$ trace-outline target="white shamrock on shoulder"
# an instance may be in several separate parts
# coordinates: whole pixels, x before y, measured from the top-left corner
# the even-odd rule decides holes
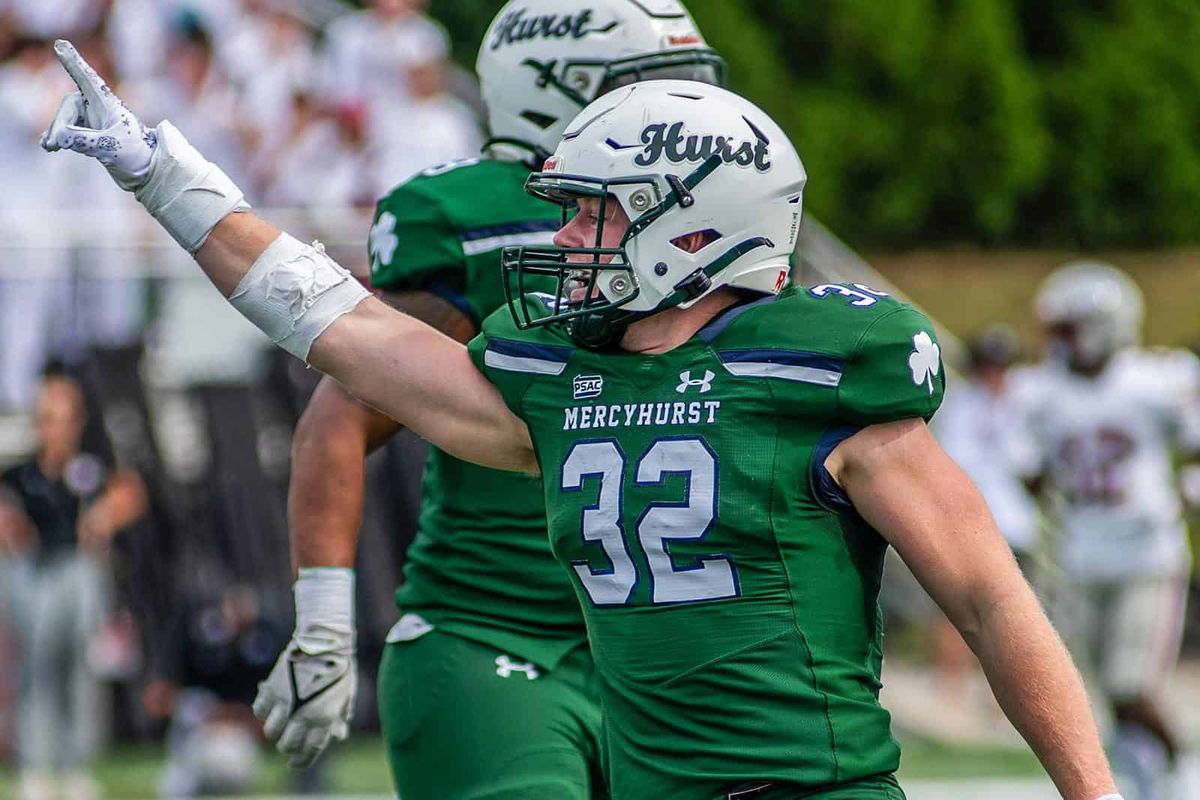
[[[398,244],[398,239],[394,232],[397,219],[391,212],[384,212],[370,231],[369,238],[369,247],[372,263],[372,271],[376,271],[382,266],[391,262]]]
[[[940,373],[940,349],[927,332],[922,331],[913,336],[913,344],[915,349],[908,358],[908,363],[914,384],[918,386],[927,385],[931,396],[934,390],[934,378]]]

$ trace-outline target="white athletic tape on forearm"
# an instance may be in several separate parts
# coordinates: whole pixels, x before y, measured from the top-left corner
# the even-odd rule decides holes
[[[354,630],[354,597],[355,573],[352,569],[327,567],[300,568],[294,587],[294,594],[296,610],[296,629],[299,634],[319,628],[339,630],[344,629]]]
[[[282,348],[306,362],[313,343],[334,321],[352,310],[371,294],[349,272],[330,258],[319,243],[306,245],[287,234],[280,234],[256,260],[229,298],[234,307]]]
[[[220,168],[205,159],[170,122],[164,121],[156,127],[157,143],[146,183],[135,191],[135,196],[183,248],[194,254],[202,245],[213,228],[228,214],[249,208],[242,192]]]

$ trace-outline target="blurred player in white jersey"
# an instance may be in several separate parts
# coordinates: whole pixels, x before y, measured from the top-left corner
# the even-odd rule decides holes
[[[1191,562],[1175,470],[1178,457],[1200,453],[1200,360],[1187,351],[1139,348],[1143,314],[1142,292],[1125,273],[1105,263],[1074,262],[1056,269],[1040,287],[1035,308],[1047,338],[1047,359],[1015,378],[1014,392],[1021,419],[1031,484],[1047,503],[1057,540],[1057,555],[1066,585],[1058,623],[1081,663],[1090,663],[1096,684],[1112,712],[1114,765],[1122,765],[1143,800],[1200,797],[1200,789],[1182,785],[1194,771],[1176,731],[1160,708],[1164,683],[1179,654],[1188,578]]]

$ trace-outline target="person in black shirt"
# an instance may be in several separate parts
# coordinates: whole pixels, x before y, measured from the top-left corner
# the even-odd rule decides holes
[[[36,407],[36,452],[33,457],[0,473],[0,556],[10,560],[8,603],[17,630],[22,664],[18,735],[22,800],[38,800],[52,795],[54,782],[62,778],[64,795],[85,800],[98,793],[87,772],[95,744],[95,727],[98,687],[86,664],[86,645],[103,614],[103,557],[115,533],[136,521],[146,509],[145,486],[134,472],[111,468],[99,457],[82,451],[80,444],[87,419],[83,394],[78,384],[61,368],[48,368],[42,380]]]

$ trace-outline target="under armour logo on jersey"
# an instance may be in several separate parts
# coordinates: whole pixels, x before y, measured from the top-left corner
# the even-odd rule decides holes
[[[537,679],[540,675],[536,667],[530,662],[518,663],[513,662],[509,656],[502,654],[495,659],[496,669],[496,674],[504,678],[508,678],[515,672],[521,672],[525,674],[527,679],[531,681]]]
[[[716,375],[710,370],[705,370],[704,376],[699,379],[692,379],[690,370],[680,373],[680,377],[681,383],[676,388],[677,393],[683,394],[687,392],[689,388],[698,388],[701,394],[707,393],[712,389],[711,384]]]

